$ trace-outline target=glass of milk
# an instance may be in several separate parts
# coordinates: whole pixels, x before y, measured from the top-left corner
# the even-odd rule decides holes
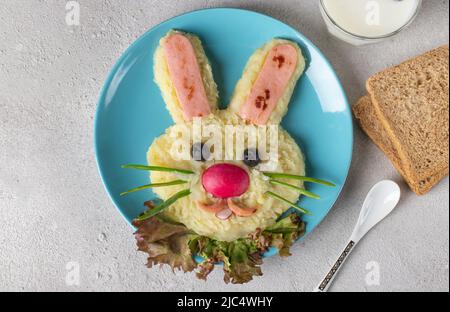
[[[361,45],[380,41],[395,35],[408,26],[416,18],[421,6],[422,0],[320,0],[320,9],[329,31],[334,36],[349,43],[356,45]]]

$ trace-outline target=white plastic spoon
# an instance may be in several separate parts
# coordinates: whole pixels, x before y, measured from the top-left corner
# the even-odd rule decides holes
[[[377,224],[390,214],[399,202],[400,196],[400,187],[394,182],[387,179],[376,184],[369,192],[365,200],[357,223],[348,243],[332,268],[319,285],[315,288],[314,292],[326,292],[345,261],[358,242]]]

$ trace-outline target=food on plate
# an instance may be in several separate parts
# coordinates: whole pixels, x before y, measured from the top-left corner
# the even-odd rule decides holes
[[[191,120],[193,116],[206,115],[218,109],[218,93],[217,86],[213,78],[212,69],[199,38],[192,34],[175,31],[170,31],[167,35],[160,40],[160,44],[156,50],[154,56],[154,78],[160,89],[167,108],[176,123],[183,123],[186,119]],[[171,70],[182,75],[184,74],[178,71],[185,70],[185,80],[181,79],[172,79]],[[195,85],[196,90],[192,89]]]
[[[390,159],[395,167],[404,178],[412,190],[419,195],[425,194],[444,177],[448,175],[449,169],[449,104],[448,67],[449,53],[448,45],[436,49],[406,62],[377,74],[367,81],[368,96],[362,98],[353,107],[353,111],[361,126],[368,135],[384,152]]]
[[[289,103],[293,92],[298,80],[305,68],[305,61],[301,51],[298,45],[289,41],[281,39],[273,39],[255,52],[250,58],[244,70],[242,77],[238,82],[231,100],[230,106],[230,110],[238,114],[243,118],[249,120],[258,125],[269,123],[279,124],[284,116],[287,112]],[[261,103],[262,108],[267,107],[261,111],[253,109],[254,103]],[[269,85],[271,86],[269,91],[265,87]]]
[[[199,278],[205,278],[218,262],[222,262],[226,282],[244,283],[261,274],[261,255],[271,247],[276,247],[282,256],[289,256],[289,246],[305,233],[305,225],[300,216],[312,213],[297,204],[301,195],[319,199],[318,195],[305,190],[305,182],[334,186],[330,182],[306,177],[304,156],[294,139],[279,125],[285,113],[295,86],[305,67],[305,62],[300,49],[295,42],[279,39],[272,40],[256,51],[249,61],[237,85],[229,108],[221,110],[217,107],[218,95],[211,68],[198,37],[178,31],[170,31],[161,41],[155,53],[154,62],[155,81],[158,85],[175,124],[167,129],[164,134],[154,140],[147,153],[148,165],[125,165],[124,168],[149,171],[151,183],[123,193],[123,195],[150,188],[163,202],[149,201],[145,204],[148,209],[134,221],[139,250],[149,253],[149,266],[156,264],[167,264],[185,271],[197,270]],[[253,142],[253,132],[248,132],[241,145],[236,138],[231,141],[231,158],[226,158],[229,144],[210,145],[209,141],[196,138],[195,135],[180,135],[180,128],[189,134],[194,134],[199,121],[203,127],[212,127],[219,138],[226,138],[230,129],[255,129],[266,138],[274,139],[277,147],[275,157],[268,152],[273,142]],[[184,146],[190,157],[180,157],[179,149],[173,147]],[[196,256],[201,257],[200,262],[196,262]],[[290,207],[296,212],[288,213]]]
[[[178,269],[188,272],[196,270],[197,277],[205,280],[217,263],[222,263],[224,274],[224,282],[229,283],[240,284],[248,282],[255,276],[261,276],[262,255],[270,247],[278,248],[280,256],[285,257],[290,256],[289,247],[300,237],[305,233],[305,224],[296,213],[291,213],[263,231],[259,228],[245,237],[229,242],[216,240],[212,238],[196,234],[180,223],[176,223],[162,216],[149,218],[144,221],[136,219],[133,224],[137,229],[135,235],[139,251],[149,253],[147,265],[150,269],[153,265],[168,264],[174,269]],[[201,262],[196,261],[194,254],[202,258]],[[146,204],[151,207],[151,203]]]

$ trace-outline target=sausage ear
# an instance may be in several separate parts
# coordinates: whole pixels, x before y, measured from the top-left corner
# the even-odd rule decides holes
[[[167,108],[176,123],[182,123],[191,121],[195,117],[203,117],[215,112],[218,106],[218,95],[217,86],[214,81],[211,67],[203,48],[200,40],[197,36],[177,31],[170,31],[167,35],[160,40],[160,44],[155,53],[154,58],[154,71],[155,81],[160,89]]]
[[[232,111],[248,122],[258,125],[273,124],[279,124],[286,113],[293,92],[299,78],[303,72],[305,67],[305,61],[301,51],[298,45],[291,41],[279,39],[274,39],[266,44],[255,52],[250,58],[245,68],[242,76],[236,86],[229,108]]]

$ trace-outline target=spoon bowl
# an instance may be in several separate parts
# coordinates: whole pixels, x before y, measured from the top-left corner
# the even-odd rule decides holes
[[[397,205],[400,199],[401,192],[399,186],[395,182],[388,180],[384,180],[377,183],[369,192],[363,204],[358,221],[351,237],[351,241],[357,242],[373,228],[377,224],[390,214]]]

